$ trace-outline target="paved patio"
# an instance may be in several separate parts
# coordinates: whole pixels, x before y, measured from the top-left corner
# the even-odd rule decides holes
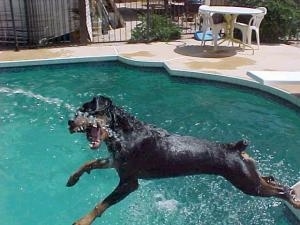
[[[243,51],[237,46],[232,47],[226,43],[218,48],[217,52],[213,52],[209,42],[205,47],[200,46],[200,42],[190,38],[165,43],[161,42],[146,44],[127,44],[123,43],[103,44],[96,44],[85,46],[34,49],[22,50],[18,52],[12,51],[0,51],[0,62],[24,60],[45,59],[93,56],[119,56],[130,59],[134,61],[159,62],[164,62],[170,69],[186,70],[211,73],[231,77],[257,81],[295,95],[300,95],[300,47],[282,44],[274,45],[261,45],[259,51],[256,45],[252,46],[255,48],[254,55],[252,50],[247,50]],[[273,79],[272,73],[267,73],[269,74],[266,80],[256,79],[256,77],[247,75],[248,71],[282,71],[280,80]],[[293,73],[293,78],[290,79],[288,71]]]

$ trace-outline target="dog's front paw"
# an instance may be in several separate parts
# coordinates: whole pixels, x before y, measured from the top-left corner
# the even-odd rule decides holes
[[[74,186],[78,181],[80,177],[81,176],[79,176],[75,174],[71,176],[70,177],[66,185],[68,187]]]

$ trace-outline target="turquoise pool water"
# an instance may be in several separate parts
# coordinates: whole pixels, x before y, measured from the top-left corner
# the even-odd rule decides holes
[[[48,66],[42,66],[0,70],[0,135],[1,139],[0,152],[0,212],[1,224],[16,225],[34,224],[43,225],[70,224],[90,210],[99,201],[111,192],[118,182],[118,178],[114,170],[98,170],[84,176],[74,188],[64,187],[69,175],[83,163],[96,157],[103,157],[107,154],[105,144],[98,153],[90,150],[84,135],[78,134],[70,135],[67,129],[67,120],[76,108],[96,94],[108,95],[116,103],[143,120],[179,134],[190,135],[215,141],[235,141],[245,137],[251,142],[247,152],[256,159],[261,172],[266,175],[273,174],[282,182],[291,185],[300,179],[299,158],[300,132],[299,111],[283,104],[268,95],[228,85],[188,79],[171,78],[162,69],[137,68],[117,63],[83,63],[79,64]],[[94,224],[147,225],[213,225],[235,224],[286,225],[297,224],[282,202],[276,199],[256,198],[245,195],[233,187],[221,177],[202,175],[195,176],[147,181],[140,181],[140,188],[123,201],[106,211]]]

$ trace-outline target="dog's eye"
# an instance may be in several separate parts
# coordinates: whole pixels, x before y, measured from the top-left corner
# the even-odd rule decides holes
[[[104,116],[105,112],[102,110],[103,111],[99,111],[98,110],[97,115],[102,116]]]
[[[78,110],[75,114],[76,117],[81,115],[81,112],[79,111]]]

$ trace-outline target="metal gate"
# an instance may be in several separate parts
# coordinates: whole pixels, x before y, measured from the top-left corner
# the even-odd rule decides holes
[[[38,47],[56,44],[67,43],[85,43],[89,41],[96,43],[127,41],[131,39],[131,32],[140,21],[140,16],[148,13],[155,14],[164,15],[181,28],[183,35],[194,33],[199,27],[197,15],[199,6],[203,4],[203,0],[0,0],[0,46],[16,46],[16,48],[20,45],[28,47]],[[224,0],[211,0],[211,5],[224,5]]]

